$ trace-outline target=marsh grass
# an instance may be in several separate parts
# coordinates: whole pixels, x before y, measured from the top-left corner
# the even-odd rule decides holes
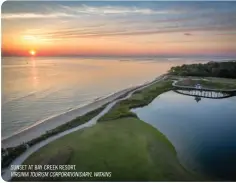
[[[148,104],[160,94],[164,92],[172,89],[172,81],[166,80],[168,81],[164,81],[156,83],[142,90],[134,92],[132,96],[129,99],[123,100],[118,103],[107,113],[102,117],[99,120],[99,122],[112,120],[127,117],[136,117],[137,119],[137,115],[134,113],[130,111],[130,109],[144,106]]]

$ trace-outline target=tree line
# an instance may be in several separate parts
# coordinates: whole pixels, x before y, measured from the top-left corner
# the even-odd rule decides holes
[[[168,72],[168,73],[172,75],[185,76],[192,76],[209,77],[213,77],[232,78],[236,78],[236,61],[218,62],[214,62],[212,61],[204,64],[202,63],[196,64],[192,64],[188,65],[184,64],[181,66],[176,66],[171,68]]]

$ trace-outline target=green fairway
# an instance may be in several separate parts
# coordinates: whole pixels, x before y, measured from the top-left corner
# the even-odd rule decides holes
[[[86,180],[133,181],[168,181],[195,180],[195,177],[185,170],[178,162],[174,148],[164,136],[154,128],[147,124],[135,118],[124,118],[122,119],[100,123],[93,127],[85,130],[72,133],[48,145],[28,158],[25,164],[53,164],[58,164],[58,161],[67,164],[75,164],[77,172],[112,172],[112,176],[109,178],[99,178],[63,179],[66,180]],[[72,153],[67,153],[71,157],[57,155],[69,150],[69,148]]]
[[[194,173],[186,170],[178,161],[175,149],[165,136],[153,127],[137,118],[137,116],[128,109],[136,107],[144,106],[151,102],[155,97],[162,93],[171,89],[171,82],[169,80],[156,83],[140,91],[135,92],[129,99],[119,102],[105,115],[100,119],[98,124],[90,128],[85,129],[70,134],[49,144],[30,156],[23,164],[34,165],[39,164],[43,165],[52,164],[69,164],[76,165],[76,172],[112,172],[111,177],[102,178],[96,177],[65,178],[57,179],[47,178],[43,180],[76,181],[81,180],[88,181],[92,180],[109,181],[195,181],[200,181],[203,179]],[[19,180],[41,180],[43,179],[24,178]]]

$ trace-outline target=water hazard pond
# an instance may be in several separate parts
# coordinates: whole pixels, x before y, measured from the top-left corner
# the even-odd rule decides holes
[[[148,105],[142,108],[138,108],[131,110],[137,114],[139,118],[155,127],[167,137],[175,147],[180,161],[186,167],[196,171],[201,171],[213,177],[219,177],[225,180],[236,180],[236,97],[221,99],[213,99],[201,98],[201,100],[195,98],[191,96],[187,96],[176,93],[173,90],[160,95]]]

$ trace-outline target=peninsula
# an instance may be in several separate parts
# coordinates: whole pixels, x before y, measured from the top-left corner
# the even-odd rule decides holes
[[[102,106],[94,111],[90,112],[79,118],[56,128],[37,140],[31,140],[30,147],[21,149],[24,145],[18,146],[18,157],[14,156],[6,156],[8,161],[12,164],[22,164],[26,165],[43,164],[72,164],[76,165],[77,170],[97,172],[102,170],[112,172],[112,177],[106,179],[109,181],[193,181],[214,180],[214,178],[188,170],[182,166],[177,157],[176,151],[174,147],[163,134],[148,124],[138,118],[136,114],[130,111],[131,109],[148,105],[154,99],[160,94],[173,89],[173,82],[178,81],[181,85],[186,86],[186,82],[183,82],[183,77],[188,80],[189,86],[193,86],[197,82],[212,89],[225,89],[226,85],[228,89],[235,89],[236,83],[235,79],[228,79],[207,77],[207,81],[203,77],[190,76],[182,76],[184,72],[179,68],[172,68],[168,74],[161,76],[153,81],[144,85],[131,88],[124,91]],[[98,177],[82,177],[70,178],[58,178],[55,180],[73,181],[78,181],[105,180]],[[42,179],[38,178],[14,178],[14,180],[22,180],[26,181],[33,180],[41,181]],[[3,177],[10,181],[10,169],[6,168]],[[17,148],[7,148],[8,151],[15,152]],[[43,179],[49,181],[54,179],[48,177]],[[182,66],[183,68],[190,67],[194,67],[192,64],[188,66]],[[215,64],[211,62],[202,67]],[[236,62],[231,63],[234,67]],[[226,64],[224,62],[216,64]],[[7,167],[9,163],[5,163]]]

